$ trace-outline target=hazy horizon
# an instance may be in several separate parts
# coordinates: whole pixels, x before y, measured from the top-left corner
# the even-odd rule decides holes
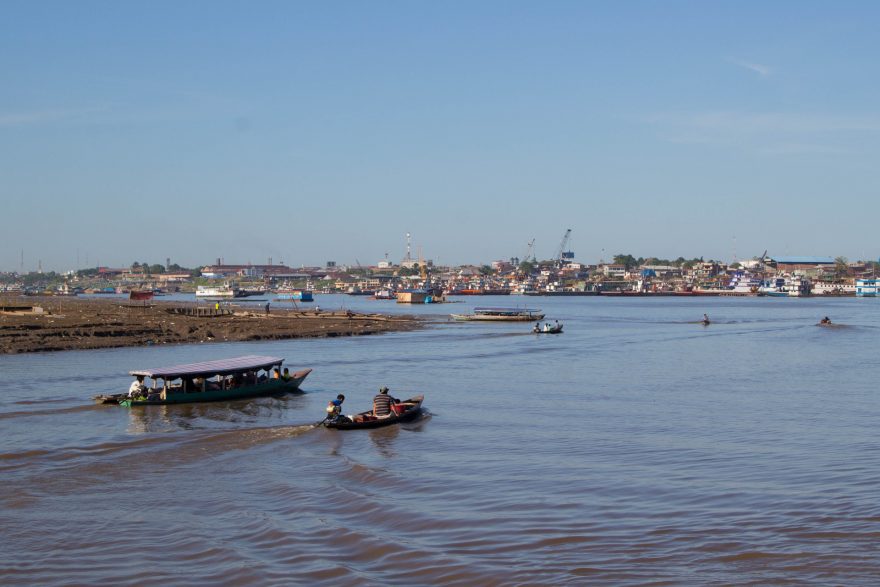
[[[63,271],[90,266],[129,266],[133,261],[198,266],[222,257],[230,263],[284,262],[292,267],[376,262],[404,258],[407,232],[412,233],[412,254],[445,265],[478,264],[525,255],[530,239],[539,258],[553,258],[568,227],[577,261],[591,264],[621,254],[667,258],[700,256],[728,261],[761,255],[816,255],[875,261],[880,255],[877,235],[880,128],[877,23],[880,6],[873,3],[819,4],[796,2],[533,3],[489,1],[463,4],[265,2],[254,7],[236,3],[16,3],[0,7],[0,59],[4,90],[0,97],[0,193],[4,207],[0,271],[26,270]]]

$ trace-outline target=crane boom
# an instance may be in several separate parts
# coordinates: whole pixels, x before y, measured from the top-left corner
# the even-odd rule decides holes
[[[574,254],[571,252],[566,250],[567,248],[572,230],[570,229],[571,228],[567,229],[561,242],[555,259],[557,264],[561,266],[566,262],[566,259],[570,259],[574,257]]]
[[[534,250],[535,238],[532,238],[528,243],[527,252],[523,260],[526,262],[534,262]]]

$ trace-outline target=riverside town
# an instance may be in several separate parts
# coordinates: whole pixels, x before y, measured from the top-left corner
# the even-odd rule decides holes
[[[165,265],[136,262],[126,267],[96,267],[59,273],[38,271],[0,272],[0,292],[34,295],[125,294],[130,292],[173,293],[195,293],[197,298],[220,299],[273,295],[280,299],[313,302],[315,294],[342,293],[407,303],[439,303],[451,296],[490,295],[566,296],[877,296],[880,285],[880,261],[850,261],[843,257],[763,255],[726,262],[701,257],[666,259],[619,254],[592,264],[577,261],[574,252],[567,250],[568,230],[554,258],[538,260],[533,254],[535,240],[529,241],[526,256],[492,261],[483,265],[439,266],[429,259],[413,258],[408,238],[406,253],[397,264],[386,258],[373,265],[343,265],[329,260],[323,267],[292,267],[279,262],[231,264],[219,257],[213,263],[185,269],[167,259]]]

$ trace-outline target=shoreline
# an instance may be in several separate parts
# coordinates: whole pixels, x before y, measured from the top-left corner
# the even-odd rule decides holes
[[[160,344],[197,344],[367,335],[414,330],[423,327],[424,322],[412,316],[395,316],[335,311],[297,310],[273,306],[268,316],[261,308],[223,307],[219,313],[213,311],[214,304],[152,301],[146,306],[124,299],[91,299],[55,297],[2,297],[0,301],[0,354],[10,354],[148,346]]]

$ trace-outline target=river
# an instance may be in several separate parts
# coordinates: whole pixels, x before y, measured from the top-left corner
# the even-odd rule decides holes
[[[345,296],[315,296],[320,307],[434,315],[438,322],[421,331],[362,337],[134,348],[0,356],[0,584],[58,585],[410,585],[875,584],[880,574],[880,441],[879,434],[880,301],[867,299],[691,298],[458,298],[461,303],[412,307]],[[290,369],[314,368],[301,393],[249,401],[129,409],[91,404],[92,394],[127,390],[130,369],[230,357],[244,354],[281,355]],[[371,431],[337,431],[312,427],[336,393],[346,393],[345,412],[363,411],[383,384],[398,398],[424,392],[426,415],[415,422]],[[531,324],[448,323],[447,315],[481,305],[538,306],[566,326],[563,335],[532,335]],[[839,327],[815,326],[827,314]],[[705,311],[713,324],[698,324]]]

